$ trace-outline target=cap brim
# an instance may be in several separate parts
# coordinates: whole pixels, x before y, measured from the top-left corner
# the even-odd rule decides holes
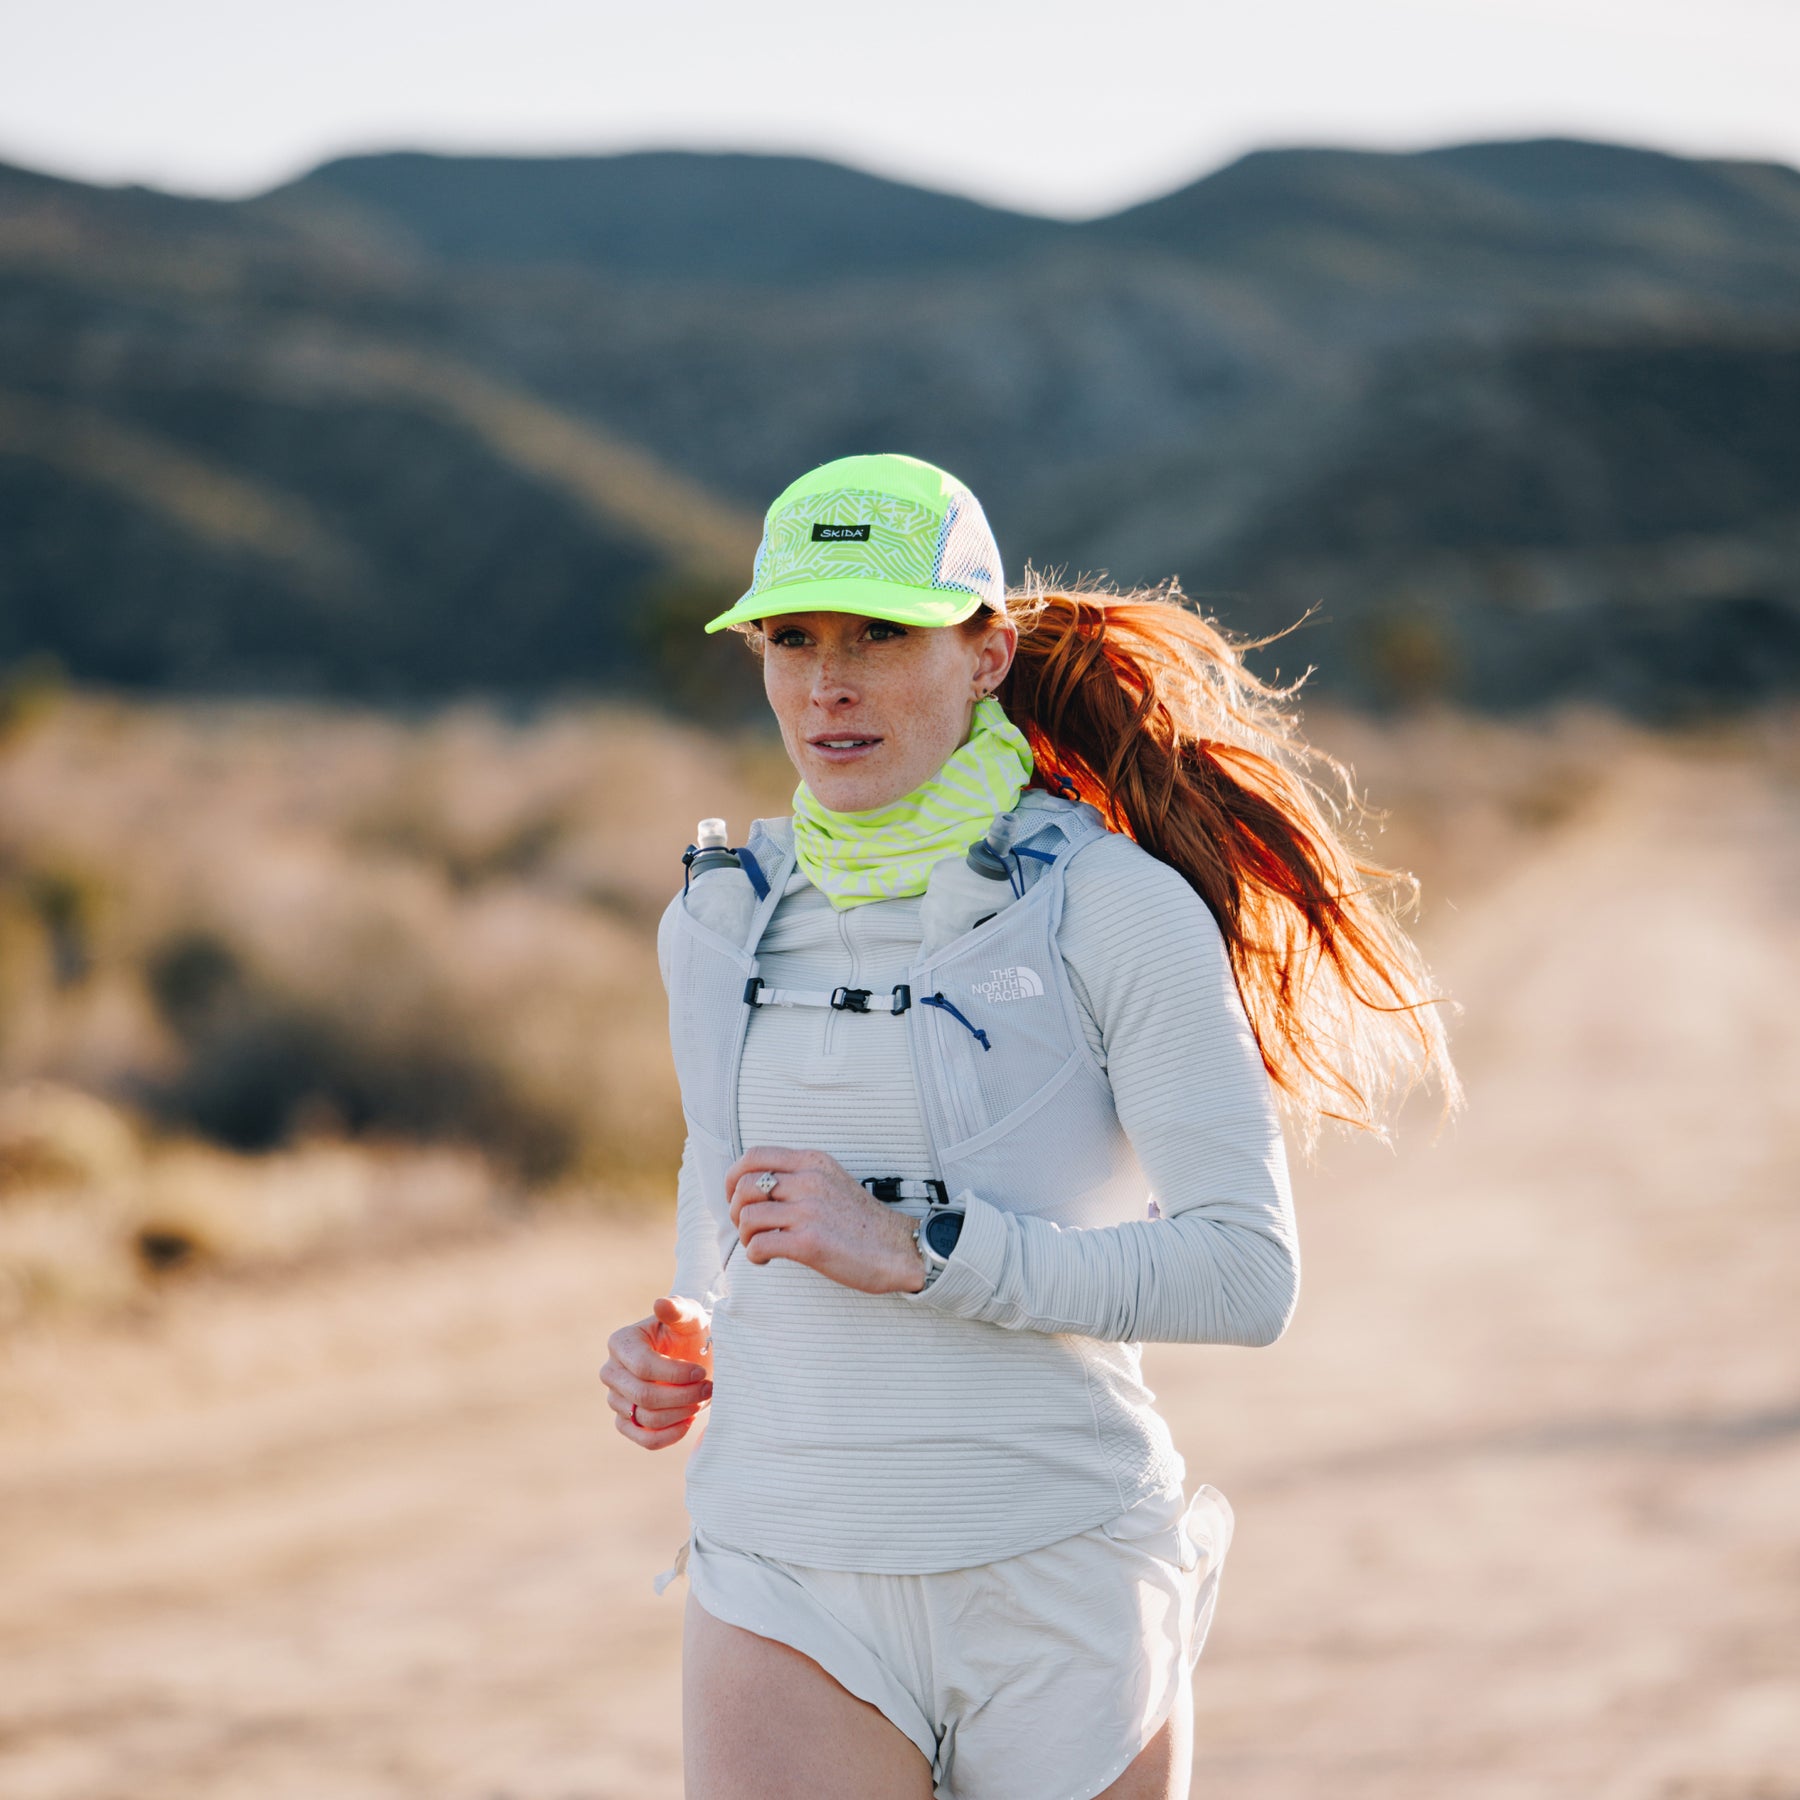
[[[847,577],[823,581],[792,582],[743,596],[734,606],[705,625],[708,634],[740,624],[783,615],[819,611],[854,614],[922,627],[956,624],[970,617],[984,602],[982,596],[959,589],[921,588],[879,579]]]

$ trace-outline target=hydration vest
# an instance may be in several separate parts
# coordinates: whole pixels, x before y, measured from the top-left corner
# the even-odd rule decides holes
[[[907,1039],[937,1180],[951,1198],[967,1190],[1002,1208],[1080,1228],[1148,1217],[1148,1185],[1118,1118],[1104,1068],[1094,1056],[1057,942],[1068,864],[1108,830],[1094,807],[1030,789],[1013,810],[997,817],[987,836],[989,867],[1005,879],[975,884],[989,916],[967,924],[938,902],[959,882],[966,901],[969,877],[961,856],[934,866],[921,912],[926,935],[905,982],[887,994],[844,988],[813,994],[770,989],[760,976],[756,949],[795,866],[792,820],[759,820],[752,826],[744,863],[760,894],[742,942],[730,941],[692,915],[685,892],[672,900],[662,926],[672,1045],[700,1185],[715,1213],[721,1263],[738,1241],[724,1202],[724,1172],[743,1150],[736,1107],[739,1069],[752,1010],[761,1005],[815,1005],[889,1014]]]

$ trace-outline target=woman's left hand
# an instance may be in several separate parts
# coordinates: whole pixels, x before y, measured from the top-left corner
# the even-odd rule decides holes
[[[749,1261],[759,1264],[782,1258],[799,1262],[839,1284],[865,1293],[914,1292],[923,1286],[923,1266],[911,1234],[916,1221],[875,1199],[834,1158],[821,1151],[760,1147],[748,1149],[727,1172],[725,1179],[730,1213]],[[772,1192],[762,1192],[755,1183],[764,1172],[778,1177]]]

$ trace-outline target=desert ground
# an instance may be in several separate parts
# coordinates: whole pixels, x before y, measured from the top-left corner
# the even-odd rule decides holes
[[[1220,1486],[1238,1513],[1217,1620],[1197,1674],[1196,1797],[1277,1800],[1794,1800],[1800,1777],[1800,783],[1792,725],[1658,740],[1588,719],[1539,731],[1427,721],[1381,730],[1345,722],[1342,740],[1394,814],[1384,848],[1426,875],[1425,943],[1460,1012],[1452,1029],[1470,1106],[1441,1131],[1429,1099],[1411,1107],[1394,1148],[1338,1140],[1296,1173],[1306,1267],[1297,1322],[1266,1351],[1150,1347],[1146,1363],[1194,1479]],[[683,1584],[651,1592],[684,1534],[681,1450],[649,1456],[613,1434],[596,1375],[610,1329],[644,1312],[669,1270],[669,1218],[653,1201],[564,1199],[470,1210],[416,1237],[174,1276],[128,1305],[31,1312],[0,1337],[0,1794],[22,1800],[663,1800],[681,1794],[677,1663]]]

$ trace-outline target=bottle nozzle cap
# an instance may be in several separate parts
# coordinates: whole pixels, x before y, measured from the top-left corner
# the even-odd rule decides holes
[[[696,845],[699,849],[728,847],[728,829],[726,821],[721,818],[705,818],[698,822],[696,833]]]

